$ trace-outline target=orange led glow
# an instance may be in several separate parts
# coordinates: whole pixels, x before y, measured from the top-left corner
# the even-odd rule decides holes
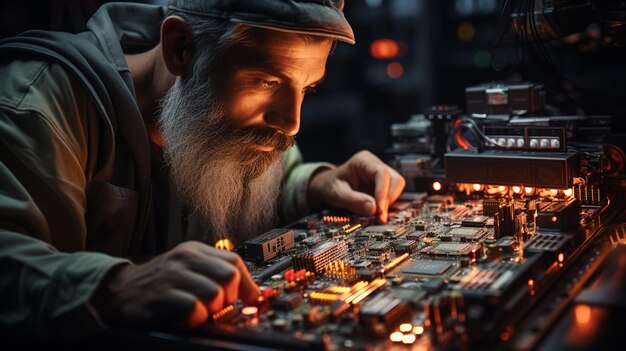
[[[404,333],[410,332],[412,330],[413,326],[409,323],[404,323],[399,326],[399,330]]]
[[[413,331],[414,334],[419,335],[423,334],[424,330],[424,327],[422,326],[415,326],[412,331]]]
[[[571,196],[573,192],[571,188],[569,189],[567,189],[563,190],[563,192],[564,196],[569,197]]]
[[[513,186],[512,189],[514,193],[519,194],[522,192],[522,188],[519,186]]]
[[[396,58],[400,52],[400,48],[399,43],[392,39],[378,39],[373,41],[370,45],[369,51],[371,56],[377,59],[389,59]]]
[[[551,196],[557,196],[558,194],[558,190],[556,189],[550,189],[549,191]]]
[[[472,187],[474,191],[478,191],[482,190],[482,185],[480,184],[473,184]]]
[[[498,186],[498,190],[501,192],[503,192],[507,190],[507,187],[500,185],[502,186]]]
[[[397,62],[392,62],[387,65],[387,74],[390,78],[395,79],[402,77],[404,73],[404,69],[403,65]]]
[[[529,287],[533,287],[534,285],[534,281],[533,279],[529,279],[528,281],[528,285]]]
[[[407,344],[411,344],[415,342],[416,338],[415,334],[404,334],[402,337],[402,343]]]
[[[398,331],[390,334],[390,337],[389,337],[392,342],[401,342],[403,337],[403,333]]]
[[[440,191],[442,188],[442,184],[438,181],[434,181],[436,182],[433,182],[432,186],[433,190],[438,191]]]
[[[582,304],[583,305],[576,305],[575,310],[574,308],[575,319],[578,324],[587,324],[590,322],[591,318],[591,310],[590,306]]]
[[[551,219],[552,222],[555,223],[557,222],[558,218],[556,216],[552,216]]]
[[[233,246],[232,242],[227,238],[223,238],[225,239],[221,239],[216,242],[215,247],[218,249],[228,251],[232,251],[233,247]]]
[[[252,316],[257,314],[258,312],[258,308],[254,306],[249,306],[242,308],[241,313],[242,314],[246,316]]]
[[[526,187],[524,190],[524,191],[526,195],[529,195],[533,194],[534,190],[534,188],[532,187]]]
[[[563,253],[559,253],[558,255],[558,259],[557,257],[559,263],[563,263],[564,261],[564,255]]]

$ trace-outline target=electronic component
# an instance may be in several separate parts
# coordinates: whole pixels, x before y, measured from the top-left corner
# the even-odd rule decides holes
[[[285,257],[278,262],[271,265],[260,272],[254,275],[255,280],[262,282],[266,280],[272,276],[280,273],[290,268],[292,265],[293,260],[292,257]]]
[[[446,258],[459,257],[465,257],[469,259],[475,259],[479,249],[481,248],[481,244],[467,243],[463,243],[446,242],[440,243],[427,247],[418,252],[422,254],[428,255],[434,257]]]
[[[485,135],[491,140],[486,143],[486,148],[504,148],[508,150],[527,151],[538,151],[563,152],[567,150],[566,144],[565,129],[560,127],[537,127],[515,126],[484,126],[483,129]]]
[[[247,241],[243,244],[244,248],[244,254],[248,259],[256,261],[265,262],[273,258],[278,254],[295,247],[294,232],[295,231],[287,229],[273,229],[253,239]]]
[[[565,201],[541,202],[537,203],[537,212],[536,223],[537,227],[544,229],[565,230],[569,229],[580,223],[580,203],[577,199],[571,198]]]
[[[460,228],[453,228],[444,234],[439,235],[439,239],[443,241],[459,241],[464,242],[477,241],[487,234],[487,231],[481,228],[466,228],[462,227]]]
[[[399,325],[404,322],[409,322],[410,318],[411,306],[391,294],[380,294],[366,303],[361,310],[359,314],[359,318],[363,327],[367,333],[371,333],[377,336],[384,336],[395,329]]]
[[[273,302],[272,306],[276,309],[281,310],[293,310],[299,306],[303,301],[303,295],[299,292],[293,292],[288,294],[281,296]]]
[[[328,264],[344,258],[348,252],[348,248],[344,241],[334,242],[330,242],[326,242],[312,249],[307,253],[301,254],[294,256],[294,269],[304,269],[318,274],[323,273]]]
[[[510,201],[501,201],[498,206],[498,211],[494,215],[494,237],[498,239],[505,236],[514,236],[516,232],[515,221],[515,207],[514,202]]]
[[[408,232],[411,228],[406,225],[370,225],[361,231],[362,235],[368,236],[374,238],[381,239],[385,238],[390,239],[395,239]]]
[[[503,114],[508,115],[514,113],[535,113],[540,111],[544,108],[545,102],[545,93],[543,84],[530,83],[510,84],[489,83],[465,88],[465,93],[467,108],[467,113],[480,115]]]
[[[573,188],[575,198],[579,200],[582,205],[593,205],[597,206],[601,205],[606,202],[606,194],[605,190],[603,186],[599,184],[576,184]]]
[[[523,185],[535,187],[564,189],[573,186],[573,177],[579,176],[579,159],[577,153],[554,153],[520,152],[515,153],[496,150],[488,150],[480,153],[470,150],[456,150],[445,155],[445,167],[446,179],[451,182],[508,185]]]
[[[448,271],[454,264],[451,262],[446,261],[442,261],[424,260],[419,259],[414,261],[410,266],[402,270],[401,273],[409,275],[428,276],[441,275]]]
[[[394,248],[395,253],[398,255],[404,253],[414,254],[417,250],[417,242],[414,240],[399,240],[401,241],[396,241],[393,246]]]
[[[481,228],[485,226],[489,217],[488,217],[484,215],[473,215],[475,216],[470,216],[463,219],[461,223],[462,227],[479,227]]]
[[[541,253],[546,258],[545,262],[548,264],[555,262],[558,258],[559,253],[565,255],[569,253],[573,242],[573,237],[570,235],[559,233],[550,234],[548,233],[539,233],[526,242],[524,246],[524,255],[528,255],[532,253]]]

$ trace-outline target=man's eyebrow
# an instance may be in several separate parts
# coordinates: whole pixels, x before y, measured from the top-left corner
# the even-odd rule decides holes
[[[263,72],[262,73],[277,77],[283,80],[290,82],[293,80],[269,64],[257,63],[244,68],[244,70]],[[323,76],[319,79],[307,85],[308,86],[312,86],[317,85],[323,83],[326,78],[326,71],[325,69]]]

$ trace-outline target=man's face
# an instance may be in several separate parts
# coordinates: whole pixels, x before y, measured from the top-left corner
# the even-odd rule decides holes
[[[262,29],[250,44],[229,49],[223,58],[217,64],[214,85],[217,100],[221,102],[225,113],[234,129],[252,129],[278,131],[279,135],[294,136],[299,130],[301,105],[305,94],[323,80],[325,73],[325,66],[332,44],[330,40],[316,41],[308,40],[298,35]],[[274,150],[276,145],[269,144],[254,145],[255,150],[267,152]]]
[[[183,79],[179,78],[163,99],[159,121],[165,143],[164,150],[173,182],[178,192],[191,208],[203,218],[214,236],[229,236],[240,242],[269,228],[275,223],[277,203],[282,179],[282,153],[294,143],[293,137],[299,129],[301,104],[307,90],[315,86],[324,76],[326,60],[332,44],[330,40],[309,42],[297,35],[259,29],[245,45],[231,46],[207,72],[199,72]],[[195,239],[212,240],[208,237]]]

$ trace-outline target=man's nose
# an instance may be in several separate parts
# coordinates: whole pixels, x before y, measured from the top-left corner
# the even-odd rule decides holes
[[[287,135],[294,136],[299,131],[301,107],[303,99],[303,94],[293,89],[284,89],[273,96],[272,101],[269,105],[269,109],[264,118],[266,123],[271,126],[280,130]]]

